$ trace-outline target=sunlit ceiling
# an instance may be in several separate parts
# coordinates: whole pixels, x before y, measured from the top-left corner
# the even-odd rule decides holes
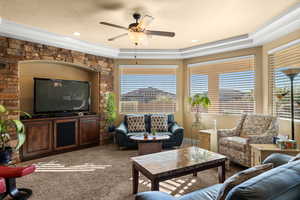
[[[139,47],[150,49],[174,49],[187,47],[214,41],[235,36],[253,32],[273,18],[279,15],[300,1],[298,0],[146,0],[58,0],[51,0],[47,1],[37,0],[0,0],[0,14],[2,18],[23,24],[43,29],[55,33],[66,35],[97,44],[101,44],[117,48],[134,48],[134,46],[127,37],[111,42],[107,41],[108,38],[125,32],[124,30],[107,27],[99,24],[100,21],[105,21],[125,26],[133,22],[132,15],[136,11],[153,16],[155,19],[148,28],[153,30],[174,31],[177,35],[173,38],[158,37],[154,36],[149,40],[148,45]],[[78,32],[77,36],[72,33]]]

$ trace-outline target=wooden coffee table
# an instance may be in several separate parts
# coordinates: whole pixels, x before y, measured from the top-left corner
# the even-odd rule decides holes
[[[160,152],[162,151],[162,141],[170,139],[170,137],[166,135],[162,136],[153,136],[149,135],[146,139],[144,136],[131,136],[130,139],[136,141],[138,144],[138,151],[139,155],[143,155],[148,154]]]
[[[227,160],[226,156],[203,149],[196,147],[189,147],[185,148],[157,153],[142,156],[132,157],[132,174],[133,194],[136,194],[138,191],[139,177],[139,173],[141,173],[148,178],[151,182],[151,190],[159,190],[159,182],[182,176],[190,174],[197,175],[197,172],[213,168],[218,167],[219,182],[222,183],[225,181],[225,161]]]

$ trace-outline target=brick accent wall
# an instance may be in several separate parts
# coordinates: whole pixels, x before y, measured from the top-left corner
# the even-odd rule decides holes
[[[19,85],[19,75],[18,62],[28,60],[38,60],[57,61],[78,64],[85,67],[94,69],[99,79],[99,84],[97,88],[99,88],[99,96],[98,109],[101,116],[100,123],[100,128],[99,132],[100,136],[100,143],[103,144],[108,138],[108,134],[105,130],[104,106],[105,101],[104,96],[106,92],[113,91],[113,59],[88,54],[76,51],[40,44],[4,37],[0,37],[0,63],[6,63],[5,67],[0,67],[0,103],[11,109],[19,109],[20,102]],[[20,117],[16,114],[8,117],[12,118],[16,118]],[[15,161],[19,159],[17,152],[14,156]],[[12,140],[12,144],[16,144],[16,140]]]

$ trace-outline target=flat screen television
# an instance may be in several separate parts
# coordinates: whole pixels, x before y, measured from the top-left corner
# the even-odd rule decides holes
[[[54,79],[38,78],[34,78],[34,113],[37,114],[55,113],[76,112],[84,112],[90,110],[90,83],[87,81],[80,81],[66,80]]]

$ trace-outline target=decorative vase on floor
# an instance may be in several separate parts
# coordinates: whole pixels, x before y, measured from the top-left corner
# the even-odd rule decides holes
[[[3,150],[0,150],[0,165],[4,165],[9,163],[11,160],[12,153],[12,149],[11,147],[7,147]]]

